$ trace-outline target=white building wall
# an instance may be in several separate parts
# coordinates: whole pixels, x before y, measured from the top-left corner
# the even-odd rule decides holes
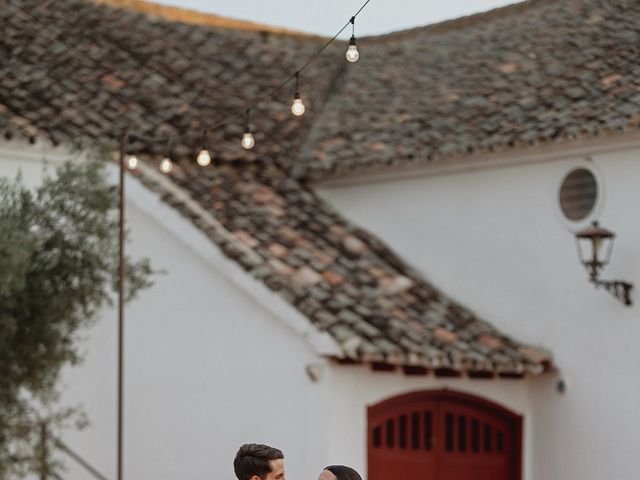
[[[331,408],[330,435],[331,443],[329,453],[331,463],[351,465],[360,472],[366,472],[367,460],[367,408],[389,398],[416,391],[449,389],[482,397],[500,405],[524,417],[523,431],[525,448],[523,455],[523,468],[524,480],[531,480],[531,461],[532,453],[530,447],[532,443],[531,408],[529,397],[529,382],[525,380],[495,380],[462,378],[458,379],[436,378],[432,375],[424,376],[407,376],[400,372],[376,372],[365,366],[331,365]]]
[[[559,213],[557,198],[560,181],[571,168],[585,163],[584,158],[566,158],[561,160],[519,165],[514,157],[514,166],[431,176],[423,175],[404,180],[323,188],[319,192],[345,216],[378,235],[445,292],[503,330],[521,340],[551,348],[569,390],[562,396],[555,391],[554,378],[539,379],[532,384],[531,420],[528,420],[531,480],[635,478],[640,468],[640,439],[636,427],[640,419],[640,384],[636,368],[640,363],[640,306],[627,308],[603,291],[597,291],[587,282],[587,273],[578,261],[572,232]],[[635,300],[640,305],[640,257],[637,250],[640,243],[640,149],[594,155],[592,162],[605,186],[606,196],[598,211],[602,224],[618,234],[610,266],[604,270],[604,278],[620,278],[636,284]],[[474,382],[473,391],[480,391]]]
[[[127,219],[132,241],[127,252],[135,258],[149,257],[154,268],[166,271],[154,277],[155,285],[127,307],[125,317],[125,475],[127,479],[208,480],[215,478],[234,478],[232,462],[238,446],[246,442],[267,443],[282,449],[285,453],[288,476],[292,478],[315,478],[328,458],[328,382],[312,383],[304,368],[319,361],[314,349],[293,326],[270,312],[225,272],[229,265],[220,268],[219,252],[212,243],[204,238],[204,248],[196,252],[184,239],[199,234],[185,219],[180,229],[166,229],[134,201],[127,201]],[[84,346],[87,355],[83,366],[65,371],[63,404],[82,404],[89,417],[92,426],[83,432],[68,431],[63,438],[65,442],[110,479],[115,479],[116,437],[116,397],[117,315],[115,309],[106,309],[92,329]],[[25,147],[24,151],[0,151],[0,175],[12,176],[21,167],[26,182],[34,186],[40,180],[41,164],[32,158],[32,147]],[[64,480],[86,480],[89,476],[67,459],[69,470]],[[136,180],[128,180],[128,193],[140,199],[140,187]],[[160,213],[180,222],[176,213],[158,203]]]

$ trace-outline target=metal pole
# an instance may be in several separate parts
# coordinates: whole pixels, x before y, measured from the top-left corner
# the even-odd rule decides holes
[[[118,305],[118,396],[117,416],[118,418],[117,437],[117,480],[123,480],[123,388],[124,384],[123,380],[124,340],[124,306],[125,262],[125,256],[124,251],[125,245],[125,197],[124,193],[125,185],[125,154],[128,136],[128,129],[125,129],[120,140],[119,157],[119,282]]]

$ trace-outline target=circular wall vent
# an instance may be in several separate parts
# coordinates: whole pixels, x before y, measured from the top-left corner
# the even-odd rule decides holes
[[[586,168],[576,168],[569,172],[562,182],[559,195],[560,207],[566,218],[572,221],[578,222],[583,220],[589,216],[593,211],[596,205],[598,198],[598,182],[593,172]]]

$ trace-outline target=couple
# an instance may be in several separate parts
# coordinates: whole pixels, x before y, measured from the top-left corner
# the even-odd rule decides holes
[[[234,468],[236,476],[239,480],[285,480],[284,465],[284,455],[279,449],[259,444],[246,444],[241,446],[236,455],[234,462]],[[320,474],[318,480],[362,480],[361,476],[352,468],[344,466],[328,466]]]

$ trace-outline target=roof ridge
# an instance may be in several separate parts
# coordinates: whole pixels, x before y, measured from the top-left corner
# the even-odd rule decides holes
[[[288,29],[283,27],[279,27],[202,12],[190,9],[160,4],[143,0],[90,0],[94,3],[101,5],[130,10],[147,15],[160,17],[169,21],[181,23],[215,27],[233,30],[241,30],[255,32],[261,32],[312,39],[325,39],[325,36]]]
[[[157,16],[173,22],[215,27],[233,30],[260,32],[315,39],[326,39],[326,36],[280,27],[203,12],[186,8],[160,4],[144,0],[89,0],[96,4],[131,10],[151,16]],[[370,40],[394,40],[420,33],[441,33],[474,25],[500,17],[506,14],[515,14],[545,4],[551,4],[556,0],[529,0],[519,1],[515,3],[468,15],[454,18],[431,24],[424,25],[383,34],[364,37]]]

